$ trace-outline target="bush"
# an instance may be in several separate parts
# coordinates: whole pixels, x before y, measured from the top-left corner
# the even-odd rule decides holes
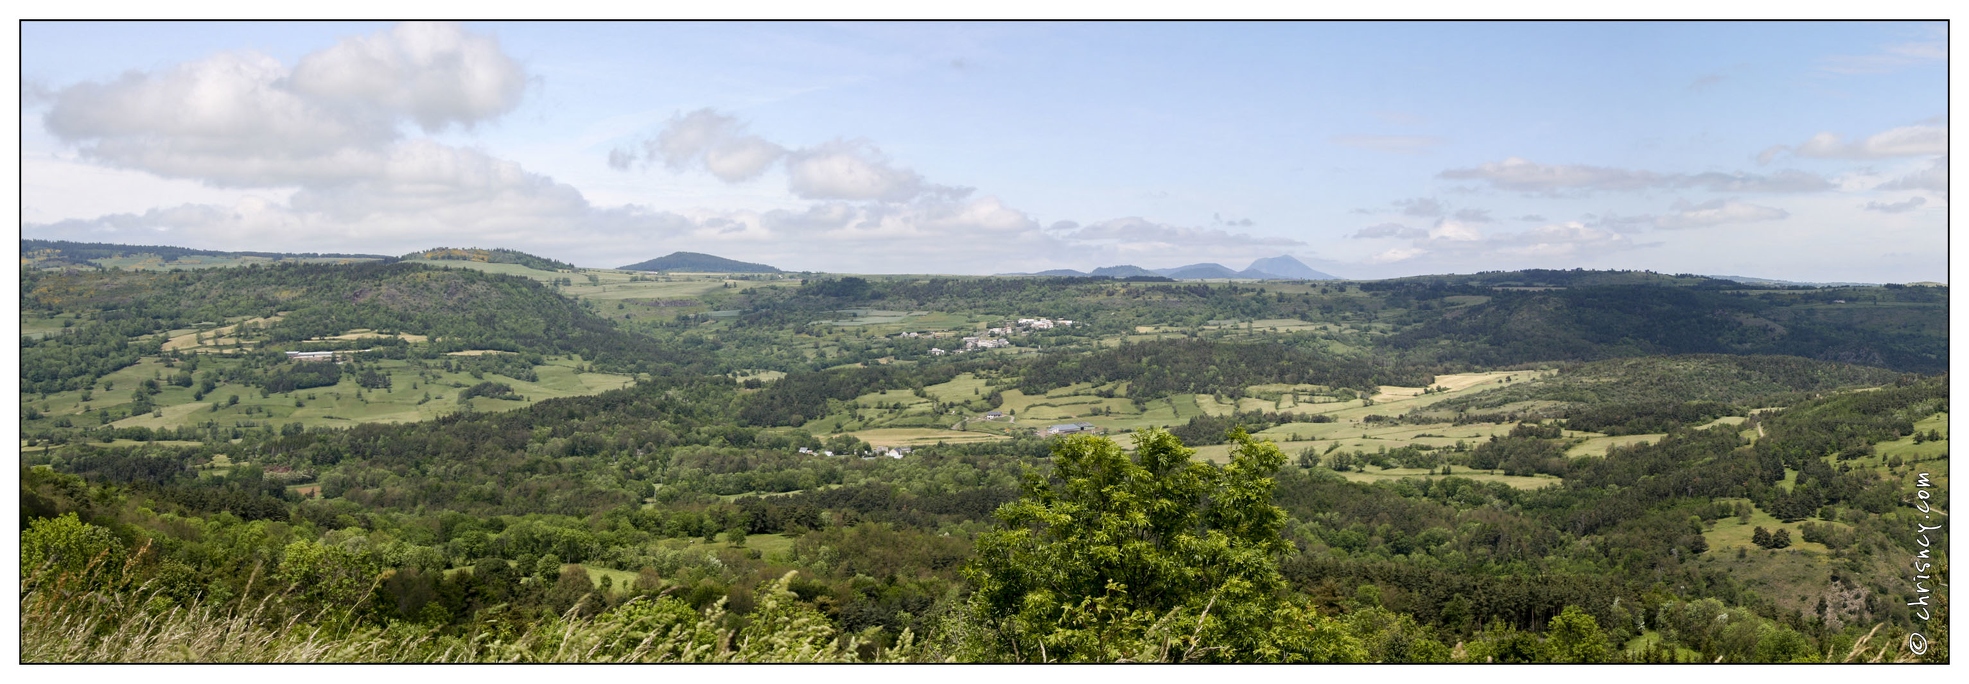
[[[73,512],[57,517],[33,520],[28,529],[21,533],[21,572],[23,577],[47,582],[63,576],[91,575],[105,569],[118,567],[123,562],[125,547],[122,541],[106,528],[81,522]]]

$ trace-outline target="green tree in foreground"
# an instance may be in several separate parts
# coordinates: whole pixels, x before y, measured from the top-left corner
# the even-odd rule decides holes
[[[109,529],[81,522],[73,512],[58,517],[34,520],[20,536],[21,574],[28,578],[58,576],[64,574],[84,575],[86,571],[99,572],[119,566],[123,561],[124,545]]]
[[[1595,619],[1579,607],[1569,605],[1549,622],[1547,633],[1547,647],[1552,662],[1565,663],[1600,663],[1609,660],[1611,648],[1605,635]]]
[[[1367,652],[1343,625],[1295,602],[1280,574],[1277,560],[1290,549],[1280,532],[1287,514],[1272,503],[1273,476],[1287,460],[1274,444],[1253,440],[1240,429],[1232,434],[1231,464],[1221,468],[1191,460],[1194,452],[1165,430],[1136,433],[1134,459],[1108,438],[1070,436],[1055,447],[1052,477],[1027,474],[1021,499],[999,509],[1001,529],[979,536],[976,559],[964,571],[977,588],[969,607],[978,625],[977,659],[1054,662],[1177,661],[1234,662],[1359,662]]]

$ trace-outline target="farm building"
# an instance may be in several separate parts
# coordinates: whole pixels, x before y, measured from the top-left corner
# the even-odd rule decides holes
[[[1088,433],[1093,433],[1099,431],[1092,423],[1081,422],[1076,423],[1058,424],[1049,427],[1045,430],[1045,434],[1050,435]]]
[[[288,351],[284,353],[290,361],[301,362],[335,361],[336,352],[328,351],[314,351],[310,352],[296,351]]]

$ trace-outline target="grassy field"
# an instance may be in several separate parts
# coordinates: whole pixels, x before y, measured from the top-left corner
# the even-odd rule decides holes
[[[205,330],[190,329],[170,331],[168,340],[161,346],[161,351],[178,351],[182,350],[209,351],[236,345],[251,347],[253,342],[241,340],[236,334],[241,326],[260,326],[277,322],[285,318],[285,313],[266,317],[242,318],[228,321],[229,325],[218,326]]]
[[[1571,457],[1592,456],[1604,456],[1612,447],[1640,444],[1649,444],[1659,441],[1666,434],[1652,434],[1646,434],[1590,437],[1567,451],[1567,456]]]
[[[1711,549],[1709,554],[1728,553],[1733,555],[1738,548],[1746,549],[1752,553],[1767,553],[1771,552],[1755,546],[1752,541],[1755,528],[1760,526],[1771,532],[1781,529],[1789,529],[1792,542],[1791,546],[1774,552],[1784,553],[1813,552],[1823,554],[1831,552],[1823,544],[1803,541],[1797,523],[1785,524],[1758,508],[1747,499],[1717,499],[1718,502],[1741,503],[1751,506],[1752,514],[1747,521],[1737,517],[1725,518],[1714,522],[1704,536]],[[1834,526],[1843,530],[1848,527],[1841,523],[1813,520],[1816,524]]]
[[[90,262],[108,268],[119,268],[125,270],[166,270],[238,267],[257,264],[294,263],[342,264],[372,262],[376,259],[350,258],[273,258],[250,256],[227,257],[187,255],[166,263],[160,255],[144,254],[95,259]]]
[[[876,428],[857,431],[850,433],[863,441],[876,446],[921,446],[947,442],[952,444],[1004,440],[1002,436],[975,431],[964,431],[930,428]]]
[[[970,373],[963,373],[947,382],[925,387],[926,393],[938,400],[948,403],[959,403],[977,400],[989,395],[991,389],[984,380]]]
[[[1531,490],[1562,483],[1562,479],[1547,475],[1523,476],[1509,476],[1493,472],[1464,470],[1458,469],[1453,471],[1451,476],[1486,482],[1500,482],[1517,489]],[[1431,479],[1430,470],[1403,468],[1387,470],[1380,470],[1371,468],[1366,472],[1345,472],[1340,474],[1349,481],[1371,483],[1412,477],[1427,479]],[[1445,477],[1439,474],[1432,477]]]
[[[434,370],[422,377],[405,361],[382,361],[375,364],[393,379],[390,390],[363,390],[346,374],[340,384],[262,397],[258,388],[222,384],[203,400],[194,400],[194,389],[162,384],[160,393],[151,398],[158,411],[112,420],[111,425],[121,427],[175,428],[213,423],[226,428],[299,422],[306,426],[348,426],[363,422],[406,422],[428,420],[460,410],[455,398],[458,389],[483,381],[466,374]],[[78,390],[51,394],[45,399],[23,393],[21,400],[44,414],[43,423],[65,418],[79,426],[97,425],[99,411],[123,414],[132,402],[132,392],[143,380],[166,378],[178,372],[155,357],[105,376],[95,391]],[[581,372],[579,357],[552,358],[534,370],[539,380],[530,382],[490,374],[487,378],[508,384],[525,399],[521,401],[473,398],[472,409],[482,411],[511,410],[552,398],[594,394],[632,384],[630,376]],[[225,364],[229,360],[217,359],[207,364]]]
[[[79,320],[75,315],[66,313],[53,316],[23,313],[20,320],[20,333],[22,337],[37,339],[62,330],[67,326],[72,326]]]

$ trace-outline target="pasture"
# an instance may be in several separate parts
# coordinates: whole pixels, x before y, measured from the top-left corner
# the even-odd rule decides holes
[[[413,368],[409,362],[385,360],[373,364],[392,379],[392,388],[373,390],[357,387],[352,374],[345,374],[338,384],[263,396],[257,387],[222,384],[202,400],[193,398],[195,389],[160,383],[160,392],[151,398],[156,411],[112,420],[113,427],[177,428],[211,424],[227,428],[298,422],[308,427],[323,426],[347,427],[364,422],[409,422],[427,420],[458,411],[457,391],[483,381],[466,373]],[[23,393],[21,401],[43,413],[42,423],[65,419],[76,426],[96,426],[104,410],[118,416],[130,407],[133,391],[143,380],[168,378],[179,370],[148,356],[136,364],[104,376],[95,391],[78,390],[49,394],[45,399]],[[473,411],[499,411],[515,409],[552,398],[595,394],[633,384],[631,376],[580,372],[580,357],[554,357],[535,369],[536,381],[524,381],[490,373],[486,379],[506,383],[525,400],[513,401],[480,397],[469,401]],[[227,359],[210,359],[206,365],[238,363]]]

